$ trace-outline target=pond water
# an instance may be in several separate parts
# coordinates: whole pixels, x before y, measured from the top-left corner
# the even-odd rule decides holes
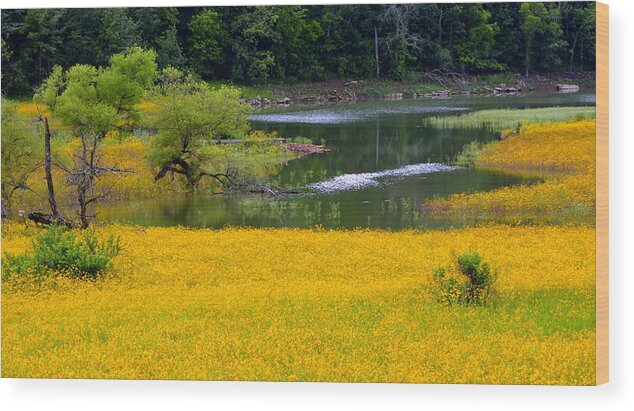
[[[462,192],[481,191],[526,182],[520,178],[503,174],[451,167],[447,165],[465,145],[475,140],[485,142],[496,138],[493,131],[485,127],[465,129],[437,128],[424,121],[431,116],[449,116],[462,114],[468,111],[496,108],[518,108],[587,105],[595,105],[595,94],[576,93],[572,94],[532,94],[519,96],[477,97],[470,96],[441,99],[375,100],[349,104],[279,107],[259,111],[252,116],[252,127],[268,131],[276,131],[283,137],[304,136],[331,149],[326,153],[309,155],[283,165],[273,180],[274,185],[299,189],[300,193],[274,198],[259,194],[233,194],[229,195],[195,194],[112,203],[98,210],[100,219],[121,221],[150,226],[182,225],[196,227],[249,226],[276,226],[305,227],[319,224],[328,228],[342,227],[346,228],[365,227],[398,229],[409,228],[442,228],[450,226],[447,222],[428,221],[418,213],[420,203],[430,198]]]

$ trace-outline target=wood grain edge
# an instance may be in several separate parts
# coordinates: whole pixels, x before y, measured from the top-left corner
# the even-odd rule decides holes
[[[596,385],[603,384],[609,382],[609,8],[607,4],[596,2],[596,9],[596,371]]]

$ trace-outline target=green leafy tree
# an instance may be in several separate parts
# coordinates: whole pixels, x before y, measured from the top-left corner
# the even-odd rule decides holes
[[[493,47],[495,51],[496,60],[506,67],[508,72],[510,70],[517,72],[525,71],[525,48],[518,45],[524,45],[525,39],[521,29],[519,10],[521,3],[504,3],[486,3],[482,5],[487,11],[491,13],[491,21],[495,23],[499,28],[499,32],[495,37],[495,43]]]
[[[179,12],[177,8],[173,7],[161,7],[159,8],[147,7],[128,9],[128,14],[136,23],[138,27],[141,40],[140,44],[144,47],[154,49],[157,53],[157,63],[159,68],[163,68],[167,66],[182,67],[185,63],[185,58],[178,37]]]
[[[283,40],[275,27],[279,18],[273,7],[259,6],[257,7],[249,7],[234,20],[232,48],[235,55],[233,74],[234,79],[255,83],[267,83],[274,74],[276,63],[272,49],[273,45]]]
[[[189,63],[193,70],[205,79],[212,79],[215,75],[215,68],[222,64],[223,48],[226,47],[228,40],[225,29],[222,27],[222,23],[217,13],[212,8],[207,8],[193,17],[188,25],[191,35],[189,40],[190,46],[190,50]]]
[[[70,67],[80,63],[95,66],[107,65],[111,55],[135,45],[156,50],[158,66],[188,69],[205,79],[232,80],[240,84],[268,83],[275,81],[315,80],[336,77],[390,77],[397,79],[412,78],[419,71],[482,73],[501,71],[546,73],[564,69],[593,69],[595,60],[594,1],[573,2],[453,4],[449,3],[429,4],[222,7],[2,10],[2,89],[5,95],[28,95],[41,84],[55,65]]]
[[[112,166],[101,165],[100,144],[107,133],[130,124],[139,116],[134,106],[141,101],[143,95],[153,82],[156,75],[156,55],[154,51],[134,47],[124,53],[111,56],[109,68],[98,68],[88,65],[76,65],[65,71],[57,66],[34,98],[45,103],[51,108],[53,115],[61,119],[65,125],[70,127],[81,142],[80,150],[73,158],[73,166],[63,168],[68,173],[67,182],[75,188],[75,198],[79,209],[78,214],[81,227],[88,227],[91,217],[88,213],[89,206],[107,195],[107,191],[99,190],[95,181],[103,174],[129,171]]]
[[[562,34],[562,29],[558,22],[559,10],[554,7],[548,7],[543,3],[522,3],[519,12],[521,20],[521,29],[524,36],[525,44],[525,55],[524,59],[525,71],[525,75],[528,76],[529,70],[534,69],[545,71],[551,71],[561,66],[562,61],[559,54],[564,47],[565,43],[561,38]]]
[[[106,8],[102,10],[101,20],[102,28],[99,42],[102,53],[106,56],[110,56],[116,53],[120,53],[128,49],[133,46],[140,44],[141,40],[139,24],[128,15],[128,9],[120,8]]]
[[[185,58],[182,53],[180,45],[177,38],[177,31],[175,26],[171,26],[154,40],[155,48],[157,52],[157,61],[158,67],[164,68],[163,67],[169,66],[182,67],[185,63]]]
[[[1,181],[2,201],[6,204],[10,204],[15,193],[30,189],[28,185],[28,179],[41,165],[41,156],[42,144],[37,134],[37,129],[30,119],[23,118],[16,112],[14,104],[2,98],[2,118],[1,122],[2,136],[1,162],[2,166]]]
[[[472,4],[470,5],[465,5],[461,16],[461,20],[465,26],[463,36],[455,47],[457,58],[463,72],[481,72],[502,71],[506,68],[496,60],[495,38],[499,31],[499,26],[495,23],[490,23],[491,13],[484,9],[482,5]]]
[[[323,35],[323,31],[319,22],[308,17],[306,8],[299,6],[283,6],[275,9],[278,17],[275,29],[279,34],[271,47],[275,63],[275,76],[279,78],[304,78],[313,79],[323,77],[323,69],[312,46],[318,42]]]
[[[371,5],[345,5],[331,6],[313,6],[311,10],[318,8],[320,25],[323,33],[320,38],[317,57],[325,71],[325,76],[345,77],[350,76],[367,76],[376,73],[374,30],[378,25],[378,7]]]
[[[2,10],[2,60],[3,90],[9,90],[17,94],[23,95],[32,93],[33,85],[41,83],[46,77],[57,60],[57,53],[62,44],[62,33],[59,26],[65,14],[63,10],[48,9],[32,9],[28,10],[12,11]]]
[[[191,189],[197,186],[202,177],[208,176],[224,184],[232,182],[229,173],[211,173],[207,167],[213,158],[212,146],[215,140],[226,137],[237,139],[244,138],[249,129],[247,116],[251,111],[250,105],[240,102],[241,92],[238,88],[224,87],[212,90],[172,68],[168,68],[161,74],[162,80],[159,86],[159,109],[155,112],[153,124],[158,130],[158,134],[152,142],[148,160],[159,168],[154,180],[160,180],[169,173],[183,176]]]
[[[584,8],[575,8],[571,10],[571,18],[570,24],[571,28],[570,32],[571,38],[569,42],[569,51],[570,55],[569,64],[569,71],[573,72],[573,65],[576,53],[583,57],[584,48],[583,45],[585,41],[589,39],[593,43],[595,42],[596,20],[596,9],[594,3],[589,6]],[[582,69],[583,67],[583,58],[581,57],[579,62]]]
[[[383,25],[390,27],[384,41],[384,46],[387,54],[390,60],[390,69],[394,78],[398,80],[402,80],[409,66],[416,61],[417,56],[421,55],[426,41],[414,27],[417,19],[421,10],[420,5],[412,4],[394,4],[386,6],[382,16]]]

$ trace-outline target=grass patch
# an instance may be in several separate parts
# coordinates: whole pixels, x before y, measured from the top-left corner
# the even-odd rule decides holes
[[[454,161],[454,165],[460,167],[473,167],[477,158],[481,154],[482,143],[478,141],[472,141],[472,142],[464,146],[462,150],[456,157]]]
[[[482,110],[459,115],[433,117],[427,120],[434,126],[438,127],[461,128],[476,128],[487,127],[496,130],[515,128],[519,128],[530,123],[549,123],[575,120],[594,119],[596,115],[596,111],[595,107],[550,107],[546,108],[516,109],[502,109]]]

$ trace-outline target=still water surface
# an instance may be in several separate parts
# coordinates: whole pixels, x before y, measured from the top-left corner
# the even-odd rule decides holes
[[[347,228],[366,227],[399,229],[408,228],[442,228],[450,226],[447,222],[428,221],[418,213],[418,206],[427,199],[462,192],[481,191],[526,182],[520,178],[503,174],[451,167],[447,165],[466,144],[474,140],[485,142],[495,139],[495,132],[485,127],[462,129],[438,128],[425,123],[430,116],[453,116],[476,110],[496,108],[518,108],[587,105],[595,105],[595,94],[576,93],[493,97],[463,97],[392,101],[378,100],[355,103],[308,107],[304,106],[280,107],[260,111],[252,116],[252,127],[268,131],[276,131],[283,137],[305,136],[315,143],[327,145],[331,152],[315,154],[288,162],[273,179],[278,186],[300,188],[301,194],[272,198],[258,194],[236,194],[223,196],[208,194],[194,194],[172,197],[135,200],[110,204],[98,210],[100,219],[123,221],[150,226],[182,225],[196,227],[250,226],[277,226],[304,227],[320,224],[328,228],[343,227]]]

